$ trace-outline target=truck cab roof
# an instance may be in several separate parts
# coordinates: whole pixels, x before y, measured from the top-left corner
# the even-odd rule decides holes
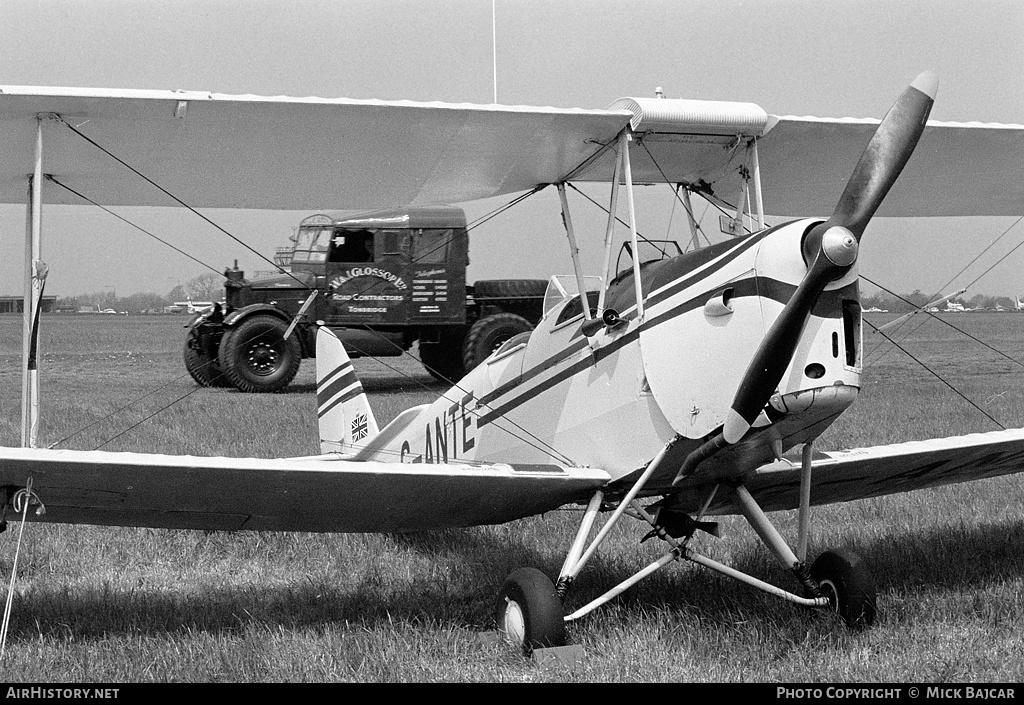
[[[463,228],[467,225],[465,214],[461,208],[453,206],[410,206],[399,209],[387,209],[371,211],[353,215],[350,211],[325,212],[307,217],[300,223],[300,227],[317,226],[327,226],[358,229],[381,228]]]

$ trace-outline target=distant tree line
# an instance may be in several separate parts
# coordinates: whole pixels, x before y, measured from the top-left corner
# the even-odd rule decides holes
[[[211,272],[193,278],[184,284],[177,285],[165,295],[148,292],[119,297],[114,290],[108,289],[98,292],[80,294],[68,297],[58,297],[56,304],[58,310],[78,310],[84,307],[106,309],[132,314],[162,312],[175,303],[190,299],[194,301],[222,301],[224,296],[224,276]]]
[[[903,313],[926,306],[929,303],[942,296],[942,294],[928,295],[916,288],[912,293],[897,296],[881,291],[871,294],[861,293],[861,304],[864,309],[876,308],[896,313]],[[1013,297],[1003,296],[988,296],[981,293],[968,297],[964,295],[953,297],[950,301],[961,304],[964,308],[997,310],[998,309],[1015,309],[1016,305]],[[945,308],[945,302],[939,306]]]

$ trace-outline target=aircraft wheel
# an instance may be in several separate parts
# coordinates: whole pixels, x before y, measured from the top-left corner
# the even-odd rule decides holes
[[[851,627],[862,628],[872,626],[876,616],[876,589],[874,579],[862,558],[854,552],[845,550],[823,552],[811,566],[810,575],[818,584],[823,596],[828,597],[831,608]]]
[[[563,646],[565,642],[565,629],[562,604],[553,584],[543,572],[533,568],[520,568],[507,578],[498,594],[496,616],[498,629],[528,657],[535,648]]]

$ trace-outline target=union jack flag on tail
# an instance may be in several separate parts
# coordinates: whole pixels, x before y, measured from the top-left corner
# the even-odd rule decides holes
[[[378,434],[378,426],[365,394],[342,343],[330,329],[321,326],[317,334],[317,398],[321,453],[354,453]]]

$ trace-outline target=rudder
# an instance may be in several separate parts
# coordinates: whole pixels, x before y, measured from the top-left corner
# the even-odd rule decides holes
[[[363,388],[356,375],[350,359],[341,342],[331,330],[325,327],[319,327],[316,339],[317,400],[319,431],[322,453],[354,453],[378,434],[379,429]]]

